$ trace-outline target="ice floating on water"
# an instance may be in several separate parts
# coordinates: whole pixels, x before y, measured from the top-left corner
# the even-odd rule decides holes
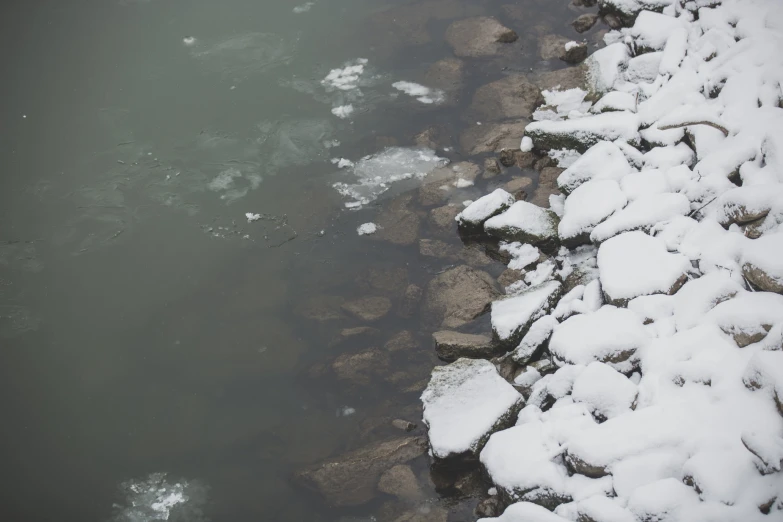
[[[343,119],[348,118],[354,111],[354,107],[350,104],[335,107],[331,110],[332,114],[333,114],[339,118]]]
[[[147,522],[169,520],[173,512],[177,514],[177,520],[186,520],[194,522],[203,522],[207,521],[201,511],[206,500],[206,487],[198,483],[186,481],[168,482],[166,473],[154,473],[141,480],[131,480],[120,484],[120,490],[125,495],[124,505],[115,505],[115,515],[111,520],[118,522]]]
[[[357,230],[358,235],[365,235],[374,234],[377,230],[377,224],[369,222],[371,223],[365,223],[359,226]]]
[[[437,156],[433,150],[426,148],[407,148],[393,147],[386,149],[380,153],[364,157],[355,164],[352,170],[357,179],[354,183],[337,182],[333,186],[340,194],[353,200],[345,205],[349,208],[357,208],[374,200],[389,188],[390,184],[400,180],[413,179],[422,179],[434,169],[448,164],[448,160]]]
[[[260,175],[252,173],[247,173],[243,174],[239,169],[232,167],[221,172],[207,185],[209,189],[215,192],[222,192],[219,198],[230,203],[246,195],[249,191],[258,188],[263,179]]]
[[[307,3],[297,6],[292,9],[295,14],[299,14],[304,13],[310,10],[315,4],[314,2],[307,2]]]
[[[356,413],[356,410],[353,408],[348,406],[344,406],[337,409],[337,415],[338,417],[342,416],[345,417],[350,416]]]
[[[414,97],[419,101],[426,104],[437,104],[441,103],[445,100],[445,96],[444,92],[438,89],[432,89],[422,85],[411,82],[401,81],[393,83],[392,87],[410,96]]]
[[[196,41],[195,37],[189,36],[182,39],[183,43],[183,44],[187,46],[191,46],[195,45]]]
[[[330,161],[336,165],[340,168],[352,167],[354,166],[354,162],[345,158],[334,158]]]
[[[332,69],[326,77],[321,82],[329,91],[335,89],[345,91],[356,89],[358,86],[368,60],[363,58],[360,58],[346,63],[343,68]]]
[[[261,215],[257,213],[253,213],[249,212],[245,214],[249,224],[250,223],[261,219]]]

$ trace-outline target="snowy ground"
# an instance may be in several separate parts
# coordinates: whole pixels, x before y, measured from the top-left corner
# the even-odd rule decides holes
[[[587,59],[591,92],[545,92],[546,105],[527,128],[522,147],[569,158],[570,165],[557,182],[564,195],[551,197],[561,249],[547,259],[536,248],[551,246],[551,237],[533,233],[528,208],[499,190],[478,200],[456,217],[462,226],[481,227],[505,242],[514,268],[528,270],[526,279],[507,290],[508,298],[493,303],[492,318],[496,342],[512,343],[502,374],[527,401],[512,428],[499,421],[512,411],[513,397],[482,365],[482,377],[504,393],[474,394],[475,379],[449,380],[451,403],[434,378],[425,394],[425,415],[435,456],[475,452],[507,508],[496,520],[505,522],[760,521],[783,520],[783,204],[783,3],[778,0],[599,0],[602,10],[619,14],[628,27],[605,35],[606,46]],[[458,406],[470,398],[470,410],[482,413],[472,420]],[[522,231],[527,242],[502,236]],[[493,431],[483,448],[475,446]]]

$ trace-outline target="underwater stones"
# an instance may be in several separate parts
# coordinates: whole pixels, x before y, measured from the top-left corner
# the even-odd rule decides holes
[[[509,76],[482,86],[475,93],[469,110],[477,119],[496,120],[516,118],[530,118],[534,109],[544,101],[540,89],[532,83],[523,75],[518,74]]]
[[[391,301],[385,297],[365,297],[342,304],[342,309],[351,315],[363,321],[372,322],[384,317],[391,309],[392,305]]]
[[[447,328],[455,328],[467,323],[486,312],[492,300],[500,295],[494,280],[490,275],[485,272],[463,265],[440,273],[432,279],[426,288],[422,312],[424,316],[424,321],[430,324]]]
[[[486,17],[475,17],[454,22],[448,28],[445,36],[446,40],[453,49],[456,56],[463,57],[475,57],[490,56],[499,53],[503,44],[516,41],[518,37],[514,31],[504,26],[494,18]]]

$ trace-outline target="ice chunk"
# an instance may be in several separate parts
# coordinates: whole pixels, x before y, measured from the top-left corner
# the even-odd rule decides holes
[[[346,63],[345,62],[344,67],[332,69],[320,83],[329,91],[334,90],[349,91],[357,88],[368,61],[367,59],[360,58]]]
[[[446,366],[437,367],[433,370],[431,379],[421,398],[424,406],[423,418],[429,429],[429,438],[433,456],[443,458],[471,453],[478,454],[491,434],[512,424],[516,415],[523,405],[523,397],[499,375],[493,364],[484,360],[462,358]]]
[[[343,105],[332,108],[331,112],[339,118],[344,119],[348,118],[354,112],[354,108],[352,104]]]
[[[410,96],[415,98],[422,103],[427,104],[437,104],[442,103],[445,99],[445,94],[442,90],[434,89],[411,82],[401,81],[392,84],[392,87]]]
[[[360,225],[357,229],[358,236],[365,235],[374,234],[377,230],[377,224],[370,222]]]

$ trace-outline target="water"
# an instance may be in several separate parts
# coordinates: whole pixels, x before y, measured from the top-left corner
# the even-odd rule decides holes
[[[282,0],[91,0],[74,1],[5,2],[0,17],[0,42],[7,51],[0,96],[0,397],[2,459],[0,517],[5,520],[149,521],[337,520],[342,516],[370,517],[378,504],[347,514],[328,509],[288,481],[292,470],[373,440],[362,434],[374,418],[406,416],[417,423],[417,393],[402,393],[393,381],[360,390],[313,377],[311,367],[343,352],[367,347],[362,340],[329,346],[339,329],[360,324],[345,317],[319,322],[306,312],[313,299],[333,303],[374,292],[397,297],[409,282],[421,285],[451,261],[419,257],[417,246],[398,246],[357,236],[357,225],[375,220],[384,201],[418,184],[420,162],[435,167],[435,154],[455,162],[465,160],[454,148],[459,131],[470,123],[460,115],[469,98],[418,88],[429,65],[451,54],[441,36],[451,19],[485,13],[502,16],[501,2],[368,0],[293,2]],[[407,181],[386,186],[374,170],[401,152],[384,146],[413,147],[412,137],[435,121],[452,133],[451,151],[412,152],[413,173],[393,169],[387,174]],[[374,325],[387,337],[406,327],[420,333],[421,349],[408,360],[394,360],[391,368],[427,373],[435,361],[420,322],[391,315]],[[464,92],[513,70],[535,66],[535,49],[522,50],[513,62],[471,62]],[[338,169],[331,159],[350,159],[357,168]],[[456,508],[423,484],[431,500]],[[389,283],[379,283],[371,271],[387,271]],[[361,210],[345,210],[354,197],[363,201]],[[572,16],[561,3],[556,21]],[[457,235],[450,233],[442,239],[458,246]],[[334,186],[355,189],[344,198]],[[479,194],[468,187],[454,198]],[[426,459],[416,464],[426,477]],[[498,275],[501,265],[484,267]]]

